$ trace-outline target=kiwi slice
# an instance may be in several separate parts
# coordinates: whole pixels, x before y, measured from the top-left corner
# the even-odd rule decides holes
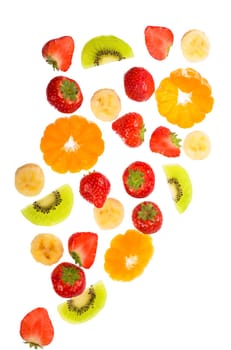
[[[58,305],[58,312],[63,320],[73,324],[82,323],[87,321],[91,319],[97,315],[103,308],[106,302],[107,294],[105,286],[102,281],[98,281],[98,282],[85,289],[83,293],[77,296],[67,300],[65,302]]]
[[[84,45],[81,55],[81,60],[83,68],[88,68],[101,65],[112,62],[134,57],[133,51],[129,44],[123,40],[115,36],[111,35],[103,35],[92,38]]]
[[[71,187],[67,184],[66,184],[53,191],[39,200],[35,201],[24,208],[21,211],[25,218],[27,219],[35,225],[50,226],[57,224],[61,222],[67,218],[71,212],[73,206],[74,198],[73,192]]]
[[[188,173],[185,168],[177,164],[169,164],[163,166],[163,169],[165,173],[171,192],[173,201],[174,201],[176,209],[177,209],[179,213],[183,213],[186,210],[192,199],[192,185],[191,180]]]

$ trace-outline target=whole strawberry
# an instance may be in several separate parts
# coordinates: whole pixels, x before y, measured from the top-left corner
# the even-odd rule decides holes
[[[155,85],[153,77],[150,72],[146,69],[142,67],[133,67],[126,72],[124,76],[124,86],[126,95],[131,99],[135,101],[140,102],[148,100],[153,94],[155,90]]]
[[[78,83],[74,80],[67,77],[61,76],[56,76],[50,80],[47,86],[46,93],[48,102],[59,111],[63,113],[72,113],[76,111],[81,105],[83,101],[83,97],[82,92]]]
[[[112,128],[122,139],[127,146],[132,147],[137,147],[141,145],[143,143],[144,139],[144,134],[146,130],[144,124],[143,118],[140,114],[133,112],[131,112],[126,114],[115,120],[112,124]]]
[[[159,231],[162,225],[163,220],[163,216],[161,211],[158,205],[151,201],[145,201],[136,205],[132,212],[132,219],[133,223],[137,230],[141,231],[143,233],[147,234],[151,234],[156,232]]]
[[[169,54],[169,52],[173,44],[174,38],[174,36],[172,32],[169,28],[158,26],[147,26],[145,29],[144,33],[145,37],[145,43],[148,51],[151,56],[157,60],[164,60]]]
[[[85,290],[86,284],[86,279],[84,270],[75,264],[67,262],[61,262],[54,268],[51,274],[51,280],[53,287],[54,291],[60,296],[64,298],[71,298],[81,294]]]
[[[39,348],[43,348],[44,346],[48,345],[53,341],[54,335],[54,328],[52,322],[48,313],[47,309],[43,307],[37,307],[26,314],[23,318],[20,323],[20,330],[19,330],[21,338],[23,339],[25,343],[29,345],[30,348],[34,347],[35,349]]]
[[[110,191],[111,186],[110,182],[107,177],[103,174],[99,172],[93,171],[83,176],[81,180],[80,179],[79,191],[83,198],[94,205],[95,207],[99,208],[103,207],[104,204]]]
[[[52,39],[45,43],[43,47],[42,48],[42,55],[46,62],[52,66],[54,70],[59,70],[65,72],[68,70],[72,63],[72,59],[74,51],[75,46],[73,38],[70,36],[63,36],[58,38]]]
[[[155,176],[154,172],[152,168],[148,163],[141,161],[136,161],[132,163],[124,170],[122,177],[124,187],[127,193],[133,197],[138,198],[143,198],[151,194],[154,189],[155,181]]]
[[[149,145],[152,152],[158,153],[163,155],[167,157],[176,157],[180,156],[181,152],[181,146],[180,144],[181,140],[176,133],[171,131],[168,127],[160,126],[155,129],[151,135]]]

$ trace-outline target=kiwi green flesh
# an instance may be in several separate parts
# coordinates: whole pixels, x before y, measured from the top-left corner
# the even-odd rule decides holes
[[[65,302],[58,305],[58,312],[62,319],[70,323],[74,324],[86,322],[96,316],[103,308],[106,302],[107,294],[104,282],[100,281],[91,286],[86,288],[84,292],[76,297],[66,300]]]
[[[171,164],[167,165],[164,165],[163,167],[167,180],[169,186],[171,191],[172,198],[175,204],[175,206],[179,213],[183,213],[186,210],[192,199],[192,185],[191,180],[188,173],[185,168],[177,164]]]
[[[65,220],[70,214],[73,206],[74,198],[72,189],[67,183],[42,198],[25,207],[21,211],[25,218],[35,225],[47,226],[51,226],[59,223]]]
[[[88,68],[97,66],[112,62],[119,61],[129,58],[134,57],[133,51],[129,44],[123,40],[115,36],[111,35],[104,35],[98,36],[93,38],[87,42],[84,46],[82,50],[81,56],[81,60],[83,68]]]

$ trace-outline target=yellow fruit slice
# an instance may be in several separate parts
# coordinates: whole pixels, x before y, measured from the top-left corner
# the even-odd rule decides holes
[[[15,173],[15,186],[18,192],[26,196],[34,196],[39,194],[42,190],[44,186],[45,181],[45,177],[43,171],[39,165],[31,163],[27,163],[18,168],[17,169]]]
[[[102,208],[98,208],[94,207],[94,217],[97,224],[101,229],[106,230],[112,229],[115,228],[120,225],[124,217],[124,208],[121,202],[118,200],[114,198],[107,198]]]
[[[35,236],[31,243],[31,253],[33,257],[36,261],[41,263],[45,265],[51,265],[59,261],[63,254],[64,249],[61,241],[58,237],[53,234],[47,233],[42,233]]]
[[[204,60],[209,54],[210,50],[210,43],[208,38],[204,32],[200,30],[196,29],[191,29],[185,33],[181,39],[181,48],[183,55],[185,59],[191,62],[195,62]]]
[[[111,121],[115,119],[119,115],[121,108],[121,102],[120,98],[115,91],[115,90],[107,88],[103,88],[105,89],[100,89],[95,92],[92,97],[90,103],[91,109],[96,118],[97,118],[103,121]]]
[[[211,148],[211,144],[210,139],[208,135],[201,131],[193,131],[188,134],[185,138],[183,144],[183,149],[186,155],[190,158],[194,160],[202,160],[206,158],[210,154]]]

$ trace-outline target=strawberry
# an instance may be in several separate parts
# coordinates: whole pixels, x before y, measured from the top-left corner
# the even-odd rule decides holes
[[[68,249],[69,253],[74,260],[76,264],[87,269],[91,267],[95,260],[98,242],[98,236],[96,233],[90,232],[76,232],[69,237],[68,242]]]
[[[144,134],[146,130],[145,128],[143,119],[141,115],[137,113],[133,112],[126,114],[115,120],[112,124],[112,128],[122,139],[127,146],[132,147],[137,147],[141,145],[143,143],[144,139]]]
[[[124,170],[122,177],[124,187],[127,193],[133,197],[138,198],[143,198],[147,196],[153,191],[155,183],[155,177],[154,172],[150,165],[148,163],[141,161],[136,161],[132,163]]]
[[[54,290],[58,295],[65,298],[69,298],[74,297],[81,294],[84,290],[86,286],[86,279],[84,270],[78,266],[74,264],[67,262],[61,262],[54,268],[51,274],[51,279]]]
[[[39,346],[41,348],[46,345],[48,345],[52,342],[54,335],[54,328],[51,320],[48,313],[47,309],[41,307],[37,307],[26,314],[23,318],[20,323],[20,335],[27,345],[28,343],[30,348],[34,347],[36,350]]]
[[[78,83],[74,80],[67,77],[61,76],[56,76],[50,80],[47,86],[46,93],[48,102],[62,113],[72,113],[78,109],[81,105],[83,101],[83,97],[82,92]]]
[[[83,176],[81,180],[80,181],[79,187],[79,191],[82,197],[92,204],[94,204],[95,207],[100,208],[103,206],[106,200],[111,188],[110,182],[107,177],[103,174],[99,172],[93,171]]]
[[[45,44],[42,48],[42,55],[48,64],[52,65],[53,69],[55,70],[59,70],[65,72],[68,70],[71,65],[74,51],[75,45],[73,38],[70,36],[63,36],[58,38],[52,39],[45,43]]]
[[[133,223],[137,230],[141,231],[143,233],[147,234],[151,234],[156,232],[159,231],[162,225],[163,220],[163,216],[161,211],[157,204],[151,201],[144,201],[135,206],[132,212],[132,219]]]
[[[163,126],[159,126],[161,127],[156,128],[151,135],[149,144],[152,152],[159,153],[165,156],[170,157],[177,157],[179,156],[181,152],[180,146],[181,139],[179,139],[176,133],[169,130],[171,129],[168,128]]]
[[[147,26],[145,29],[144,33],[145,37],[145,43],[148,51],[150,55],[154,58],[158,60],[164,60],[169,54],[170,49],[173,44],[174,38],[174,36],[172,32],[169,28],[158,26]]]
[[[150,72],[144,68],[142,67],[135,67],[131,68],[125,73],[124,78],[124,86],[126,95],[131,99],[140,102],[148,100],[153,94],[155,90],[155,85],[154,80]]]

